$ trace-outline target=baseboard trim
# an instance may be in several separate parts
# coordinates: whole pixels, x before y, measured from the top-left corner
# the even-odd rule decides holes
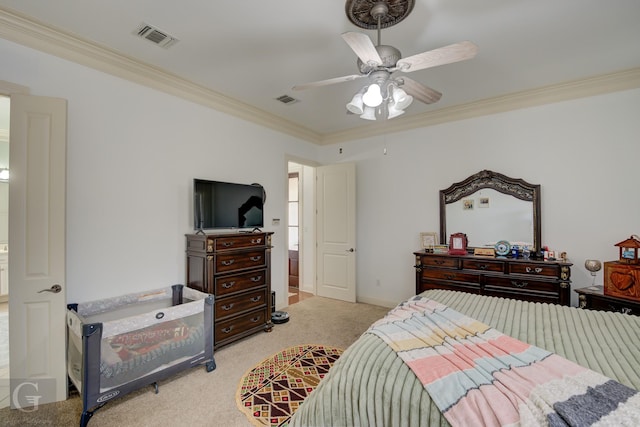
[[[363,303],[383,307],[392,308],[397,306],[400,301],[391,301],[383,300],[375,298],[357,296],[357,302],[359,303]]]

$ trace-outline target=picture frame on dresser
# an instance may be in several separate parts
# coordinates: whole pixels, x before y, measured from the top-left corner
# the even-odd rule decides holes
[[[423,249],[428,250],[433,250],[436,244],[437,245],[438,244],[438,240],[437,233],[435,232],[421,232],[420,235],[421,244]]]

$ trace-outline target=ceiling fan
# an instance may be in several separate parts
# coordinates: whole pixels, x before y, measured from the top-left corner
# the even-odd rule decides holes
[[[371,28],[373,18],[378,37],[376,46],[366,34],[355,32],[345,32],[341,36],[358,57],[357,64],[360,73],[293,86],[293,90],[301,90],[345,82],[368,77],[371,83],[356,94],[347,106],[349,112],[359,114],[361,118],[373,120],[377,117],[392,118],[404,113],[404,109],[415,99],[427,104],[435,103],[442,97],[441,93],[405,76],[393,77],[394,72],[407,73],[474,58],[479,48],[468,40],[403,58],[399,50],[392,46],[381,44],[381,31],[383,20],[385,28],[395,24],[406,17],[413,7],[413,1],[390,1],[348,0],[347,5],[347,14],[353,23],[364,28]]]

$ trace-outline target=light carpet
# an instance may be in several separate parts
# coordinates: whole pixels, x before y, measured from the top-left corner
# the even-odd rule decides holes
[[[236,396],[236,401],[239,409],[245,413],[251,422],[258,426],[282,427],[288,425],[290,418],[304,400],[317,386],[340,356],[344,350],[338,348],[320,345],[298,345],[283,350],[260,363],[244,375],[240,382]]]
[[[372,305],[349,303],[315,296],[285,308],[290,315],[289,323],[276,325],[271,333],[258,333],[217,350],[215,354],[217,369],[211,372],[201,367],[188,370],[160,382],[159,394],[155,394],[153,387],[146,387],[123,397],[115,399],[96,412],[87,427],[171,427],[187,425],[191,427],[242,427],[253,426],[245,414],[238,410],[235,397],[239,381],[246,372],[266,358],[284,348],[305,343],[319,343],[345,349],[359,337],[372,323],[385,315],[389,309]],[[38,411],[27,413],[7,408],[0,409],[0,425],[4,427],[46,426],[53,427],[78,425],[82,408],[82,399],[74,393],[68,400],[40,406]]]

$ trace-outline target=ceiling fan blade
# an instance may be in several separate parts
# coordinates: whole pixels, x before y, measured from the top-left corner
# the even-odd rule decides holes
[[[461,42],[411,56],[399,60],[396,65],[397,69],[403,72],[411,72],[427,68],[443,65],[473,58],[478,53],[478,48],[474,43],[467,41]]]
[[[420,101],[426,104],[429,104],[437,102],[443,94],[424,85],[406,77],[401,77],[404,83],[401,87],[409,94]]]
[[[299,84],[292,87],[293,90],[303,90],[311,88],[319,87],[339,83],[355,80],[359,78],[366,77],[366,75],[351,75],[347,76],[344,76],[325,80],[308,83],[303,84]]]
[[[375,66],[379,66],[383,64],[383,62],[371,39],[366,34],[355,32],[344,32],[342,37],[364,64]]]

